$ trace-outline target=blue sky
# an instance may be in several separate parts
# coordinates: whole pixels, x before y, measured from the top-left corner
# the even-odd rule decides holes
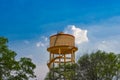
[[[119,47],[120,47],[120,18],[120,1],[118,0],[0,0],[0,36],[3,36],[8,38],[9,40],[9,44],[10,48],[18,53],[18,57],[24,57],[22,56],[31,57],[38,67],[37,70],[40,72],[37,72],[38,78],[42,80],[43,78],[42,76],[46,74],[46,73],[42,75],[39,74],[43,73],[42,67],[46,66],[46,63],[48,59],[48,54],[46,50],[46,47],[48,47],[49,37],[52,34],[54,34],[60,31],[65,31],[67,30],[69,34],[71,30],[68,29],[68,25],[74,25],[77,31],[78,30],[86,30],[87,32],[88,41],[78,45],[80,54],[78,56],[82,55],[84,52],[88,51],[93,51],[97,49],[99,49],[107,51],[112,51],[116,53],[120,53]]]
[[[120,13],[120,9],[119,11],[120,5],[119,6],[120,1],[118,0],[119,1],[113,0],[90,0],[92,1],[86,0],[75,0],[77,1],[69,0],[62,0],[58,1],[54,0],[1,0],[0,3],[0,25],[1,29],[0,34],[5,36],[13,40],[22,39],[31,39],[34,37],[44,34],[49,31],[49,32],[58,31],[62,31],[63,29],[66,25],[73,24],[79,25],[80,24],[90,24],[112,17],[116,15],[117,17]],[[62,26],[63,28],[61,28]]]

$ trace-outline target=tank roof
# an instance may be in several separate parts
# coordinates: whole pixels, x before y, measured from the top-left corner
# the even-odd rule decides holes
[[[57,34],[64,34],[64,32],[60,32]]]
[[[51,36],[50,37],[61,35],[65,35],[75,37],[73,35],[64,33],[65,32],[60,32]]]

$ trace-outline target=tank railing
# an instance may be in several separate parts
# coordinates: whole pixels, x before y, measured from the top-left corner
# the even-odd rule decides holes
[[[55,47],[59,47],[63,46],[68,47],[76,47],[76,46],[64,45],[58,45],[54,46],[47,46],[47,48]]]

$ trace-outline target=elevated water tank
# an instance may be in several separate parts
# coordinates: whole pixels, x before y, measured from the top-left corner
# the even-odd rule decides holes
[[[64,64],[69,63],[75,63],[75,53],[78,49],[75,45],[75,37],[73,35],[62,33],[64,32],[61,32],[55,35],[50,36],[50,45],[47,49],[47,50],[50,54],[49,60],[47,64],[49,68],[54,68],[56,64],[57,65],[62,63],[66,63]]]

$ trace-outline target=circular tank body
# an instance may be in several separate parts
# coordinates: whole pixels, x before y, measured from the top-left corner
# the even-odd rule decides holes
[[[61,46],[75,46],[75,40],[74,36],[73,36],[69,34],[59,33],[50,37],[50,47]]]

